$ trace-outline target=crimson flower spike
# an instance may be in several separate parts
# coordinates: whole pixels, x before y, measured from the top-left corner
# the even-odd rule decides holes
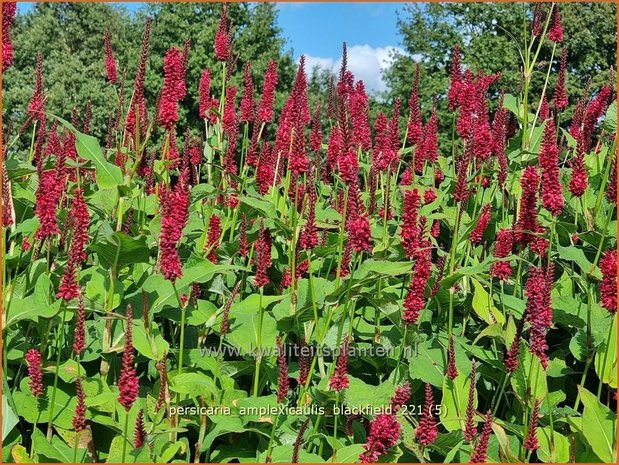
[[[396,413],[409,401],[411,394],[411,387],[408,381],[401,385],[397,387],[395,392],[393,396],[390,400],[390,405],[394,413]]]
[[[125,409],[128,412],[137,398],[139,389],[139,384],[134,365],[134,351],[132,339],[133,314],[131,305],[128,305],[126,315],[125,345],[122,357],[122,362],[120,374],[118,381],[119,395],[118,401]]]
[[[144,422],[144,412],[141,408],[137,415],[134,431],[134,440],[133,445],[136,449],[141,447],[144,445],[146,437],[146,432]]]
[[[449,379],[453,381],[459,374],[456,366],[455,353],[455,347],[453,335],[449,336],[448,357],[448,365],[446,375]]]
[[[489,441],[492,431],[492,424],[493,416],[492,411],[488,411],[485,417],[485,421],[481,433],[469,462],[472,463],[485,463],[487,460],[487,453]]]
[[[43,393],[43,384],[42,361],[41,353],[36,349],[32,348],[28,350],[25,356],[26,361],[28,365],[29,387],[32,395],[36,398],[40,397]]]
[[[340,348],[340,353],[338,357],[335,371],[329,382],[329,386],[335,391],[339,392],[349,387],[348,368],[348,354],[349,336],[346,336]]]
[[[537,427],[539,419],[539,408],[541,403],[541,399],[536,399],[531,414],[529,426],[526,437],[523,444],[523,447],[528,450],[533,451],[539,448],[539,442],[537,436]]]
[[[274,116],[274,112],[273,108],[274,104],[275,92],[278,80],[278,70],[277,63],[270,59],[265,73],[263,86],[263,90],[257,113],[257,117],[259,122],[263,123],[272,121]]]
[[[104,37],[105,59],[105,63],[107,78],[110,83],[115,85],[118,80],[117,68],[111,41],[111,34],[109,30],[106,30]]]
[[[223,3],[221,14],[217,32],[216,31],[214,46],[215,54],[217,61],[226,62],[229,60],[231,53],[231,33],[227,18],[227,4]]]
[[[431,384],[425,384],[425,400],[423,412],[416,431],[415,436],[416,441],[423,446],[426,446],[433,443],[436,439],[438,435],[438,431],[436,419],[434,417],[434,400]]]
[[[5,71],[12,65],[13,59],[13,49],[10,32],[13,25],[16,11],[16,2],[3,2],[2,5],[2,70]]]
[[[600,269],[602,273],[602,280],[599,288],[602,306],[611,313],[617,313],[617,250],[610,249],[605,252],[599,263]]]
[[[551,213],[556,216],[563,210],[564,202],[562,187],[559,176],[559,149],[556,142],[556,133],[554,119],[550,118],[546,122],[542,144],[539,156],[539,162],[542,171],[541,194],[543,207]]]
[[[363,447],[366,451],[360,455],[359,459],[361,463],[376,463],[380,457],[386,454],[388,450],[396,445],[400,437],[401,428],[396,416],[392,414],[381,414],[372,421],[370,427],[370,431],[366,443]]]
[[[278,403],[282,403],[287,396],[290,388],[288,376],[288,367],[286,358],[285,349],[281,338],[278,334],[276,338],[278,367],[279,371],[278,378],[277,401]]]
[[[81,377],[76,378],[76,392],[77,402],[72,420],[72,425],[75,431],[75,432],[79,433],[86,428],[86,416],[85,418],[86,410],[85,397]]]
[[[472,444],[477,436],[477,428],[474,421],[475,409],[474,401],[475,403],[476,381],[476,369],[477,365],[474,359],[471,365],[470,381],[466,413],[466,418],[464,435],[467,442]]]

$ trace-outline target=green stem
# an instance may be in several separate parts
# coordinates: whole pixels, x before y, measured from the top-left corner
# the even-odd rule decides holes
[[[256,363],[254,375],[253,388],[253,396],[257,397],[258,393],[259,379],[260,370],[262,355],[262,350],[261,346],[262,340],[262,326],[264,313],[263,302],[263,287],[260,287],[259,302],[259,313],[257,338],[256,357]]]
[[[128,435],[129,413],[127,410],[125,413],[124,434],[124,438],[122,452],[122,459],[121,463],[126,463],[125,456],[126,458],[126,452],[127,444],[129,441]]]
[[[64,323],[66,319],[66,315],[67,307],[66,302],[63,301],[62,323],[59,328],[60,334],[57,334],[56,339],[56,348],[57,352],[56,363],[53,387],[51,399],[50,410],[47,428],[47,437],[48,441],[51,441],[53,430],[52,426],[53,422],[58,380],[59,376],[59,370],[61,355],[62,344],[61,343],[61,337],[64,341]]]

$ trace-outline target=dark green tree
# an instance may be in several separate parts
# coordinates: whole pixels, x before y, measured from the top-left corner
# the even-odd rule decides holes
[[[37,3],[29,13],[17,17],[13,32],[15,55],[14,65],[3,75],[3,114],[5,123],[12,119],[17,127],[23,121],[34,83],[34,69],[37,52],[42,52],[44,59],[44,80],[48,111],[68,119],[74,106],[82,114],[87,101],[91,100],[93,112],[92,131],[98,137],[104,137],[109,115],[117,106],[117,90],[106,82],[104,59],[104,31],[109,28],[120,75],[126,75],[126,99],[130,96],[140,52],[141,38],[147,16],[153,19],[145,85],[145,91],[151,115],[163,80],[163,57],[170,46],[182,47],[187,36],[191,41],[187,78],[187,97],[181,106],[179,128],[184,128],[186,124],[198,128],[198,84],[202,69],[209,68],[213,71],[213,92],[218,96],[221,79],[221,65],[214,60],[213,43],[222,7],[222,3],[147,3],[133,15],[121,6],[104,3]],[[277,24],[277,10],[273,4],[259,3],[235,3],[230,5],[228,14],[234,26],[234,52],[238,57],[231,84],[241,88],[243,67],[246,61],[251,60],[255,91],[260,94],[263,74],[270,59],[278,61],[280,75],[276,105],[281,106],[292,81],[296,67],[291,52],[285,50],[285,41]]]
[[[443,128],[450,124],[451,119],[446,110],[445,97],[449,82],[449,72],[452,50],[456,44],[461,47],[463,66],[488,73],[501,72],[501,78],[494,90],[502,88],[511,93],[518,93],[522,65],[519,49],[523,48],[523,32],[529,33],[534,3],[424,3],[405,5],[399,16],[398,25],[406,54],[396,55],[394,65],[384,74],[390,89],[386,95],[388,102],[399,96],[406,102],[412,84],[415,63],[421,63],[420,99],[426,118],[429,113],[433,96],[439,97],[439,120]],[[564,32],[564,42],[556,49],[554,63],[558,66],[561,45],[568,48],[568,67],[567,88],[571,104],[564,113],[571,115],[574,104],[586,81],[591,77],[593,91],[609,79],[610,70],[616,62],[616,5],[611,3],[570,3],[559,5]],[[540,66],[533,75],[530,95],[539,98],[544,81],[546,68],[551,57],[552,43],[546,39],[538,60]],[[549,92],[553,90],[556,75],[554,71],[549,78]],[[538,103],[534,98],[531,108],[536,108]],[[543,8],[546,13],[551,5],[545,4]]]

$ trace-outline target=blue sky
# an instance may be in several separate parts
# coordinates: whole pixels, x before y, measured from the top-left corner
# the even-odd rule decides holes
[[[381,78],[380,70],[388,66],[391,54],[395,51],[400,51],[396,22],[396,11],[401,10],[403,4],[387,2],[350,3],[299,2],[293,3],[283,2],[278,4],[279,15],[278,22],[287,41],[287,47],[292,49],[296,58],[302,54],[306,55],[309,70],[315,66],[332,69],[338,69],[342,44],[346,41],[348,48],[349,67],[357,77],[365,81],[368,90],[384,90],[384,85]],[[32,3],[20,3],[18,5],[18,12],[23,13],[32,8]],[[123,4],[131,11],[140,7],[140,2]]]

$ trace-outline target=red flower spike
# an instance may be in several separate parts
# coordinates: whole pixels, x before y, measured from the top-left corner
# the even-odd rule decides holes
[[[551,274],[555,268],[551,266],[548,272],[538,267],[530,267],[525,287],[525,294],[527,298],[526,317],[531,326],[529,339],[530,351],[539,358],[544,368],[546,368],[548,363],[548,358],[546,353],[548,349],[548,345],[546,341],[546,333],[552,324],[553,314],[550,297],[552,281],[551,280]]]
[[[603,277],[600,286],[600,293],[602,306],[612,313],[617,313],[617,254],[616,250],[610,249],[605,252],[599,263],[600,268]]]
[[[237,91],[236,87],[231,86],[226,89],[225,101],[224,106],[222,120],[222,126],[224,133],[228,134],[232,132],[234,128],[238,125],[238,117],[236,113],[235,102]]]
[[[309,375],[309,371],[311,360],[311,351],[309,346],[308,346],[304,337],[302,337],[300,343],[300,354],[298,363],[299,369],[299,375],[297,379],[298,384],[302,386],[306,384]]]
[[[474,450],[470,458],[469,463],[486,463],[487,459],[487,453],[489,441],[492,431],[492,425],[493,415],[491,411],[487,411],[485,418],[485,421],[481,431],[480,436],[478,440]]]
[[[243,257],[247,256],[249,252],[249,245],[247,235],[247,218],[245,213],[243,213],[241,218],[239,238],[239,255]]]
[[[568,98],[566,88],[566,76],[567,54],[567,48],[563,47],[561,55],[560,66],[557,79],[555,86],[553,99],[554,101],[554,105],[556,110],[562,110],[566,108],[568,104]]]
[[[255,278],[255,285],[258,287],[263,287],[269,284],[270,280],[268,276],[268,270],[271,265],[271,235],[269,229],[261,225],[255,248],[256,256],[256,262],[257,266]]]
[[[536,3],[534,11],[532,26],[532,36],[536,37],[540,36],[542,32],[542,3]]]
[[[13,25],[17,7],[15,2],[3,2],[2,7],[2,70],[5,71],[12,65],[13,59],[13,49],[10,32]]]
[[[330,388],[338,392],[339,392],[349,387],[348,368],[348,353],[349,337],[346,336],[341,346],[334,373],[329,381]]]
[[[159,123],[165,128],[170,130],[178,120],[178,102],[184,95],[185,91],[185,87],[183,71],[183,58],[179,48],[173,47],[166,52],[164,59],[164,82],[159,105]]]
[[[470,380],[466,413],[465,429],[464,434],[466,441],[472,444],[477,436],[477,428],[474,421],[475,409],[474,405],[476,388],[476,370],[477,364],[473,359],[471,366]]]
[[[108,81],[112,84],[116,84],[118,79],[116,63],[112,47],[111,40],[111,34],[109,30],[106,30],[104,38],[105,58],[105,64],[107,77]]]
[[[561,43],[563,40],[563,30],[561,22],[560,14],[559,9],[557,4],[554,4],[552,16],[552,23],[549,30],[548,35],[549,40],[555,43]]]
[[[536,232],[539,227],[537,220],[537,195],[539,184],[539,175],[537,169],[532,166],[527,166],[524,170],[520,182],[522,193],[520,203],[519,216],[516,224],[515,241],[524,245],[528,244],[533,238],[531,233]]]
[[[134,430],[134,438],[133,445],[136,449],[140,448],[144,445],[146,437],[146,432],[144,422],[144,413],[143,409],[140,409],[137,416],[135,425]]]
[[[162,221],[160,239],[160,268],[162,273],[166,279],[173,281],[182,276],[181,264],[177,249],[177,244],[182,237],[182,231],[188,220],[189,194],[187,187],[180,178],[175,187],[171,190],[165,187],[160,190],[160,197],[162,212]]]
[[[208,232],[207,237],[207,241],[204,246],[205,251],[209,251],[208,258],[212,263],[217,263],[217,255],[216,253],[221,235],[221,219],[218,215],[213,214],[210,219]]]
[[[421,312],[425,307],[426,302],[425,293],[425,289],[430,275],[431,267],[431,256],[429,244],[422,244],[427,250],[418,253],[417,259],[414,266],[412,279],[411,279],[408,291],[403,304],[403,308],[402,321],[407,325],[416,324]]]
[[[278,72],[277,63],[272,60],[268,63],[264,78],[263,90],[257,113],[258,122],[269,122],[273,120],[274,114],[273,108],[275,95],[275,90],[277,86],[278,76]]]
[[[435,404],[431,384],[425,384],[425,401],[422,416],[419,422],[415,435],[415,440],[423,446],[426,446],[433,443],[436,439],[438,435],[438,431],[436,419],[434,417],[434,408]]]
[[[415,187],[414,189],[405,191],[404,195],[401,225],[401,243],[406,253],[407,258],[412,258],[416,253],[419,246],[419,228],[418,223],[419,211],[421,200],[418,190]]]
[[[128,413],[137,398],[139,389],[139,384],[134,365],[134,350],[132,340],[132,333],[133,319],[132,306],[128,304],[126,314],[125,344],[122,356],[122,361],[120,375],[118,380],[119,396],[118,401],[125,409]]]
[[[366,443],[363,447],[366,451],[360,455],[359,459],[361,463],[376,463],[380,457],[386,454],[390,448],[394,447],[399,439],[401,427],[395,415],[391,414],[381,414],[372,421],[370,427],[370,431]]]
[[[32,348],[28,350],[25,356],[26,361],[28,365],[29,387],[32,395],[36,398],[40,397],[43,393],[43,383],[42,362],[41,353],[36,349]]]
[[[549,118],[546,123],[544,131],[544,136],[539,156],[539,163],[542,169],[541,192],[542,203],[543,207],[551,213],[556,216],[563,210],[564,200],[562,190],[562,186],[559,177],[559,169],[558,165],[559,149],[556,143],[556,134],[554,120]]]
[[[497,234],[493,256],[497,258],[504,258],[510,255],[513,247],[514,235],[512,230],[506,229],[500,229]],[[491,265],[489,273],[491,277],[497,278],[500,280],[505,280],[512,275],[512,269],[509,261],[497,261]]]
[[[199,116],[203,119],[207,118],[208,112],[212,107],[211,103],[212,101],[210,95],[211,75],[209,69],[204,69],[201,74],[199,85]]]
[[[76,380],[76,395],[77,401],[74,413],[72,420],[72,425],[76,433],[83,431],[86,427],[86,416],[85,418],[86,410],[85,397],[83,388],[82,384],[82,380],[79,376]]]
[[[349,94],[350,113],[350,117],[352,125],[352,142],[354,148],[360,147],[363,151],[369,151],[371,148],[371,130],[369,122],[369,112],[368,97],[366,93],[363,81],[359,81],[355,84],[354,91]]]
[[[524,317],[518,324],[516,329],[516,333],[511,345],[504,358],[504,364],[506,368],[507,373],[511,374],[515,372],[519,366],[520,344],[520,340],[524,324]]]
[[[277,353],[278,373],[277,403],[282,403],[286,398],[288,394],[290,388],[288,376],[288,367],[286,357],[285,348],[279,335],[277,335],[276,338]]]
[[[397,413],[402,407],[406,405],[410,398],[411,394],[411,387],[409,382],[405,382],[405,383],[397,387],[395,392],[393,396],[390,400],[390,405],[392,409],[393,413]]]
[[[231,33],[228,22],[227,15],[227,6],[224,2],[222,9],[217,32],[216,31],[214,46],[215,54],[217,61],[226,62],[229,60],[231,52]]]
[[[449,379],[453,381],[457,377],[459,373],[456,366],[455,350],[455,346],[453,336],[450,336],[449,340],[448,353],[448,361],[446,375]]]
[[[584,141],[581,137],[577,142],[577,148],[576,155],[572,161],[571,172],[571,178],[569,182],[569,189],[572,194],[577,197],[581,197],[585,193],[588,183],[588,175],[585,163],[584,155]]]
[[[491,219],[491,204],[487,204],[482,207],[479,219],[475,228],[470,235],[470,239],[473,244],[477,244],[481,242],[483,235],[489,224]]]
[[[35,79],[35,85],[28,107],[28,113],[31,118],[42,122],[45,120],[45,116],[44,99],[45,101],[43,86],[43,57],[41,53],[38,53],[36,58]]]
[[[542,400],[536,399],[531,414],[529,426],[526,437],[523,444],[523,447],[528,450],[533,451],[539,448],[539,444],[537,436],[537,427],[539,419],[539,408]]]

